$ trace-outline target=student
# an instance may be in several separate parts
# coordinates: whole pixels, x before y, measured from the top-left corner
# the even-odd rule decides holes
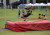
[[[24,16],[25,14],[24,8],[22,11],[22,15]]]
[[[44,14],[42,20],[47,20],[45,15]]]
[[[30,14],[33,15],[32,12],[32,10],[30,10]]]
[[[25,18],[31,15],[30,11],[27,11],[29,12],[25,15],[20,18]]]
[[[31,10],[29,10],[27,14],[21,17],[22,18],[26,18],[32,14]],[[26,19],[23,20],[26,21]]]
[[[42,14],[41,17],[42,18],[45,16]]]
[[[18,13],[18,17],[20,17],[20,15],[21,11],[19,9]]]
[[[41,15],[40,13],[38,18],[41,19]]]

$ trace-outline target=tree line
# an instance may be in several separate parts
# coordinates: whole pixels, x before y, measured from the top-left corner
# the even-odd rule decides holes
[[[49,4],[50,0],[36,0],[37,3],[47,3],[48,2]]]

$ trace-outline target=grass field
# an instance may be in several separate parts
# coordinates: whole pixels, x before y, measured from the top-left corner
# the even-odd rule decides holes
[[[32,31],[20,32],[14,32],[10,30],[6,29],[2,29],[4,26],[5,28],[5,9],[0,9],[0,35],[50,35],[50,30],[38,31]],[[14,10],[10,9],[6,9],[6,20],[19,21],[23,21],[25,19],[18,19],[18,9],[12,9]],[[31,15],[27,18],[37,18],[39,13],[44,14],[47,16],[47,19],[50,20],[50,10],[48,8],[47,15],[46,14],[46,13],[45,9],[43,9],[40,11],[37,10],[37,9],[32,11],[34,12],[32,14],[34,15]],[[27,21],[31,21],[40,20],[42,19],[27,19]],[[21,16],[22,16],[22,12],[21,12]],[[22,9],[20,9],[21,11],[22,11]],[[26,10],[25,9],[25,11],[26,11]]]

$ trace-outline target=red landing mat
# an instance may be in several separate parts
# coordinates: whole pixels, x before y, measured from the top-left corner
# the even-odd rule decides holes
[[[9,29],[13,31],[26,31],[39,30],[50,30],[50,21],[46,20],[41,20],[39,21],[7,21],[6,24],[6,28]]]

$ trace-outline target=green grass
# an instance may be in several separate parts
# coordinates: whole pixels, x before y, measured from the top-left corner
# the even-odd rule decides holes
[[[5,28],[5,9],[0,9],[0,35],[50,35],[50,30],[38,31],[32,31],[20,32],[14,32],[10,30],[6,29],[2,29],[4,26]],[[25,19],[18,19],[18,9],[13,9],[15,10],[10,9],[6,9],[6,20],[19,21],[23,21]],[[45,14],[47,17],[49,21],[50,19],[50,10],[48,8],[47,15],[46,14],[46,13],[45,9],[44,9],[40,11],[38,11],[37,9],[32,11],[34,12],[31,14],[34,14],[28,17],[29,18],[37,18],[39,13],[43,14],[41,13]],[[31,21],[40,20],[42,19],[27,19],[27,21]],[[21,16],[22,16],[22,12],[21,12]],[[21,11],[22,11],[22,9],[20,9]],[[26,11],[26,10],[25,9],[25,11]]]

